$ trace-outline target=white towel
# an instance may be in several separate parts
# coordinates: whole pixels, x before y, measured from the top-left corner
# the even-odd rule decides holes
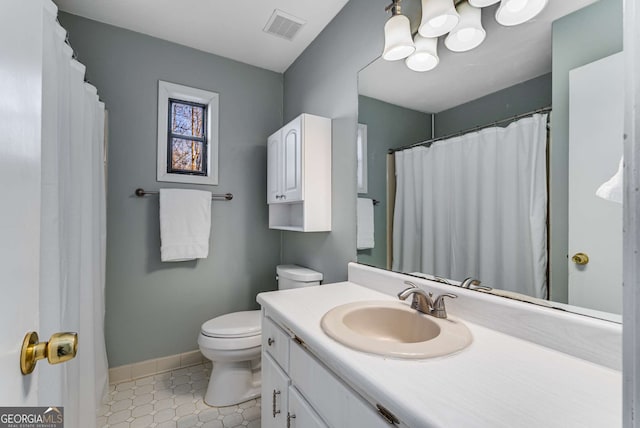
[[[375,243],[374,240],[374,219],[373,200],[366,198],[357,198],[357,248],[358,250],[374,248]]]
[[[618,170],[614,176],[610,178],[607,182],[603,183],[596,191],[596,195],[603,199],[608,200],[622,204],[623,200],[623,158],[621,158]]]
[[[162,262],[189,260],[199,258],[207,258],[209,250],[209,240],[211,224],[211,192],[195,190],[171,189],[160,189],[160,221],[161,243],[161,258]]]

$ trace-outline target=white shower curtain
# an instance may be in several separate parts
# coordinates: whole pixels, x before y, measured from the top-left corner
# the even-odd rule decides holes
[[[546,179],[546,115],[537,114],[512,123],[506,128],[494,127],[437,142],[430,147],[418,147],[395,153],[397,186],[393,230],[393,269],[397,271],[427,273],[460,281],[470,276],[480,279],[484,285],[543,298],[547,297],[547,237],[546,232],[547,202]]]
[[[76,331],[78,335],[78,353],[76,358],[60,366],[60,370],[41,370],[40,402],[65,406],[65,426],[70,428],[95,426],[97,410],[108,387],[108,370],[104,334],[104,301],[106,237],[106,215],[104,171],[104,104],[98,100],[96,88],[84,81],[85,67],[72,58],[72,50],[65,42],[65,32],[52,16],[44,22],[45,40],[43,78],[42,197],[41,238],[42,242],[41,273],[41,325],[49,329],[48,334],[58,331]]]

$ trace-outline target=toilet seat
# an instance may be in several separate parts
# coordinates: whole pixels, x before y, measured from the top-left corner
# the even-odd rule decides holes
[[[258,337],[258,341],[261,334],[261,310],[255,310],[253,311],[243,311],[226,314],[212,319],[204,323],[201,328],[201,334],[210,338],[231,339]]]

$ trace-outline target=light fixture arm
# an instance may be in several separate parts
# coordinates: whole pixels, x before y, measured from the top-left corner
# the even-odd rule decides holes
[[[401,4],[400,4],[402,0],[393,0],[391,4],[386,7],[385,10],[387,12],[391,11],[392,15],[393,16],[402,14],[401,13]]]

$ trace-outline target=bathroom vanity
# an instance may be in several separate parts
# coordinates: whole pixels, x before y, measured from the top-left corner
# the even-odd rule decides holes
[[[473,342],[463,350],[447,356],[422,359],[390,358],[354,350],[330,338],[321,328],[321,319],[329,310],[346,303],[365,301],[398,302],[396,294],[407,286],[403,282],[409,278],[420,287],[437,295],[452,289],[430,281],[360,265],[349,264],[349,281],[301,289],[258,294],[263,313],[263,346],[262,427],[382,427],[391,425],[405,427],[612,427],[621,425],[622,378],[619,368],[620,350],[615,348],[620,338],[621,328],[618,324],[485,295],[468,290],[455,291],[459,298],[447,302],[447,310],[452,318],[461,320],[473,335]],[[572,333],[564,348],[554,346],[554,329]],[[517,320],[510,316],[518,311]]]

